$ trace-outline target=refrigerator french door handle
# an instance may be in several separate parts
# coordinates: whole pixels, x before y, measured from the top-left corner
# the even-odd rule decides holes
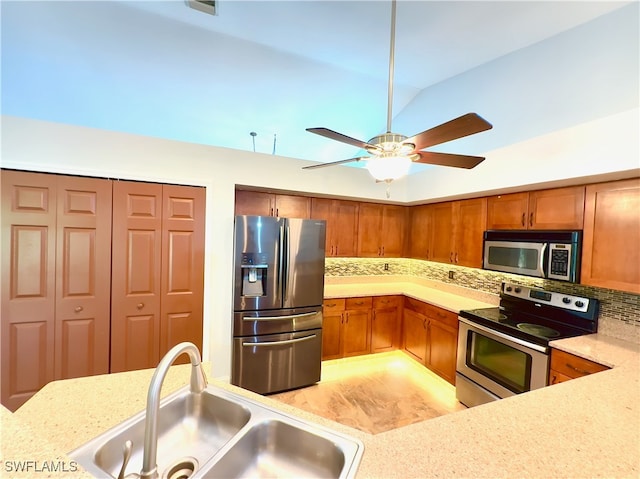
[[[313,335],[307,336],[302,338],[298,338],[289,340],[279,341],[274,341],[253,343],[249,343],[243,342],[242,345],[244,347],[252,347],[257,346],[262,347],[269,346],[284,345],[302,342],[313,339],[317,337],[314,333]]]
[[[262,321],[283,320],[298,319],[306,317],[316,316],[318,313],[317,311],[311,312],[291,315],[258,317],[252,316],[243,316],[242,319],[244,321]]]
[[[281,302],[282,298],[286,296],[286,279],[287,269],[285,263],[285,249],[287,246],[285,234],[286,234],[286,230],[284,220],[280,219],[281,224],[279,226],[278,263],[279,261],[278,270],[278,279],[277,281],[278,289],[277,293]],[[284,305],[283,301],[280,307]]]

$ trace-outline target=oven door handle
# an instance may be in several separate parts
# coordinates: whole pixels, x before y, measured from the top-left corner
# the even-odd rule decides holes
[[[277,346],[292,344],[313,339],[314,339],[318,336],[314,334],[312,335],[288,340],[250,343],[243,342],[242,347],[252,347],[256,346],[260,347]]]
[[[494,336],[526,347],[542,353],[547,353],[547,348],[509,335],[492,329],[468,320],[465,318],[459,317],[459,321],[464,323],[469,326],[483,332],[490,334]]]

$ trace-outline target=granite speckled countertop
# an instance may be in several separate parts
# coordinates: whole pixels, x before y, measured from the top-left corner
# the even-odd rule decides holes
[[[640,474],[640,346],[597,334],[553,342],[552,346],[612,366],[609,370],[376,435],[370,435],[218,381],[211,383],[361,439],[365,445],[365,452],[357,474],[359,478],[490,477],[580,477],[637,478]],[[13,415],[2,409],[2,468],[0,476],[5,477],[7,463],[18,460],[51,461],[68,461],[66,453],[144,408],[146,393],[153,369],[133,372],[53,382],[47,385]],[[451,291],[431,290],[426,284],[410,285],[418,289],[364,285],[328,284],[328,297],[348,296],[360,290],[359,295],[404,294],[428,301],[451,310],[497,305],[491,297],[461,297]],[[187,383],[187,365],[171,367],[163,389],[165,395]],[[74,473],[11,474],[7,477],[86,477],[85,473],[78,471]]]

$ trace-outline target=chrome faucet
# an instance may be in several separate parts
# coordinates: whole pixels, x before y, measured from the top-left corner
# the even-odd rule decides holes
[[[150,478],[154,479],[158,477],[157,464],[158,419],[161,388],[169,368],[182,353],[188,353],[192,367],[190,379],[190,393],[201,393],[207,386],[207,381],[201,363],[200,353],[196,346],[188,341],[176,345],[162,358],[155,371],[148,390],[145,422],[144,448],[143,457],[143,465],[140,474],[140,478]]]

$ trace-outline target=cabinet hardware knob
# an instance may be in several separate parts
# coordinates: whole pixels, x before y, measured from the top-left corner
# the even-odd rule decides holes
[[[139,310],[143,308],[144,307],[144,303],[140,302],[142,303],[138,303],[136,306],[138,310],[139,308]]]
[[[456,252],[455,255],[455,262],[457,265],[458,261],[458,252]]]
[[[81,306],[77,306],[79,307],[74,308],[74,311],[77,313],[83,311],[83,307]]]
[[[450,252],[450,262],[453,263],[453,252]]]
[[[524,228],[525,224],[526,213],[523,212],[522,215],[521,223]]]
[[[530,226],[533,226],[533,221],[534,213],[532,212],[531,211],[529,220]]]

